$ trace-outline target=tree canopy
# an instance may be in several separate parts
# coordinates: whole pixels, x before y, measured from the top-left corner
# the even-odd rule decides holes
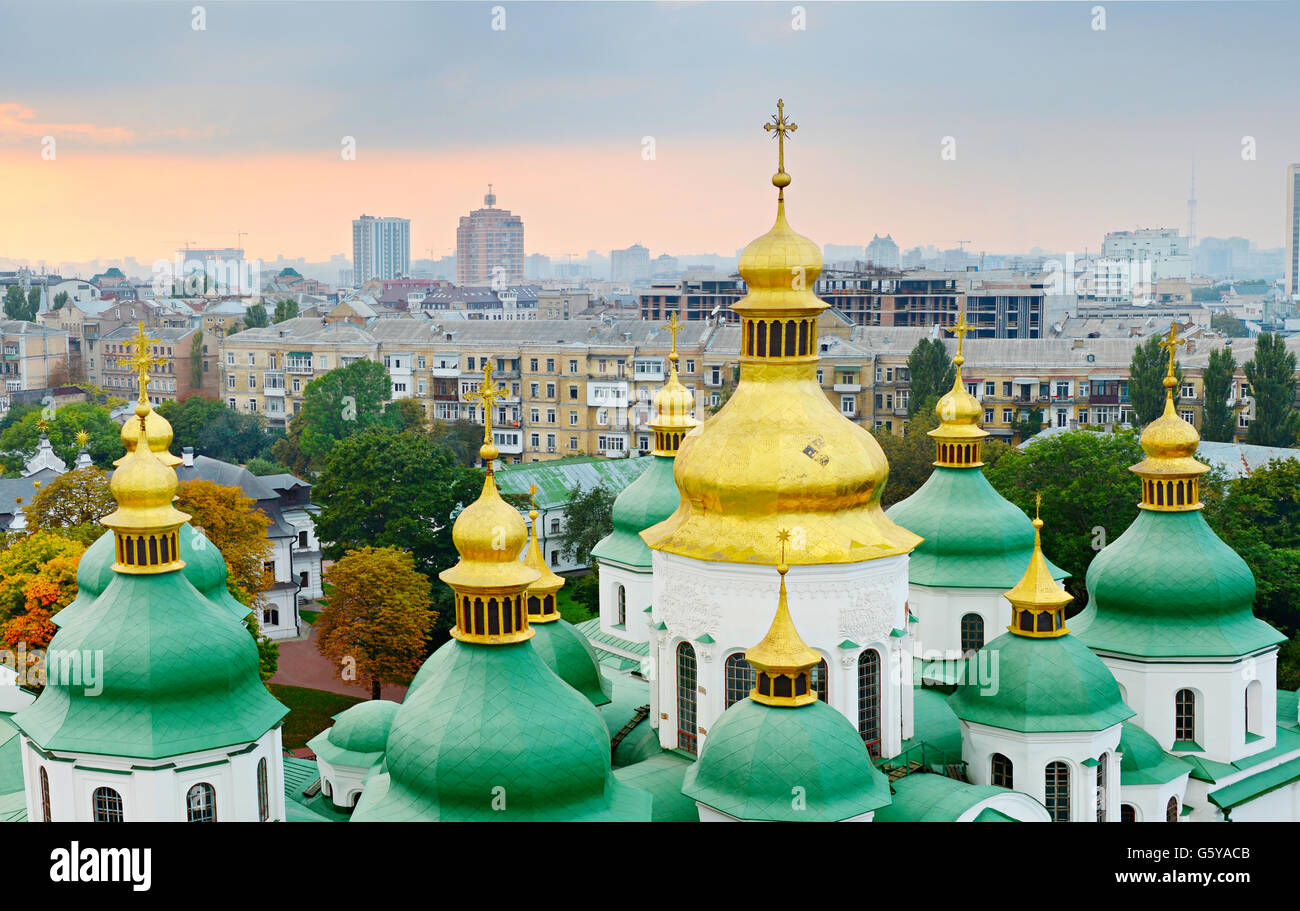
[[[1131,360],[1128,384],[1130,402],[1136,424],[1145,425],[1159,417],[1163,412],[1166,395],[1163,381],[1168,371],[1168,356],[1165,349],[1160,346],[1165,336],[1155,335],[1138,345]],[[1176,360],[1175,367],[1174,405],[1178,405],[1183,376],[1181,365]]]
[[[338,442],[370,428],[386,423],[384,407],[391,397],[391,381],[383,364],[367,359],[362,359],[313,379],[306,387],[301,410],[290,422],[298,425],[297,445],[314,466],[320,466]],[[295,436],[291,427],[290,437]]]
[[[228,567],[228,586],[233,596],[242,603],[253,607],[269,587],[272,580],[263,565],[271,559],[273,551],[268,535],[270,520],[240,488],[222,485],[207,480],[189,480],[180,482],[176,507],[191,516],[190,525],[201,529],[209,542],[218,548]],[[203,545],[202,539],[195,538],[196,546]]]
[[[30,306],[28,299],[21,286],[15,284],[8,287],[4,300],[4,312],[7,319],[33,321],[36,315],[36,307]]]
[[[941,338],[919,340],[908,357],[908,370],[910,385],[910,393],[908,405],[908,417],[912,418],[919,412],[926,401],[944,395],[951,387],[955,378],[955,368]]]
[[[109,468],[113,461],[124,453],[120,435],[120,427],[112,418],[107,408],[88,402],[77,402],[58,407],[49,421],[46,433],[55,452],[69,467],[74,463],[81,448],[75,439],[79,431],[84,430],[90,435],[88,450],[94,464],[102,468]],[[11,454],[4,457],[5,466],[10,470],[20,468],[24,460],[32,455],[38,446],[41,433],[38,423],[42,417],[42,410],[38,408],[24,413],[20,419],[0,433],[0,449]]]
[[[1237,365],[1232,350],[1226,347],[1212,350],[1203,376],[1204,394],[1204,410],[1201,431],[1202,439],[1210,441],[1231,442],[1234,437],[1236,421],[1235,411],[1229,403]]]
[[[591,551],[598,542],[612,532],[612,508],[617,493],[602,483],[585,490],[579,484],[569,490],[565,513],[566,533],[559,550],[564,559],[586,565],[592,562]]]
[[[884,428],[874,429],[872,434],[882,449],[889,463],[889,477],[882,496],[882,505],[886,508],[912,495],[928,480],[933,470],[936,457],[936,443],[927,433],[940,425],[936,412],[937,396],[930,396],[919,408],[915,416],[907,424],[901,437]],[[986,470],[995,464],[1009,448],[1005,442],[989,437],[982,442],[982,459]]]
[[[479,425],[463,419],[452,421],[436,420],[428,425],[428,434],[434,443],[447,447],[452,451],[458,463],[466,467],[475,467],[483,436],[483,428]]]
[[[1257,338],[1254,356],[1243,367],[1255,404],[1255,411],[1245,436],[1245,442],[1257,445],[1283,447],[1295,447],[1300,423],[1300,416],[1295,407],[1295,388],[1296,355],[1287,350],[1284,339],[1280,334],[1264,332]]]
[[[195,395],[182,402],[168,401],[158,407],[158,412],[172,424],[174,433],[173,450],[191,446],[200,454],[230,462],[243,463],[258,457],[268,458],[281,432],[268,430],[266,417],[234,411],[218,400]]]
[[[1243,322],[1238,318],[1226,312],[1212,314],[1211,321],[1211,328],[1221,332],[1229,338],[1243,338],[1249,335]],[[1220,300],[1217,294],[1211,299],[1215,301]]]
[[[12,534],[6,537],[4,550],[0,550],[0,622],[4,629],[4,637],[11,647],[25,641],[29,649],[46,647],[55,630],[49,619],[74,599],[77,593],[76,570],[85,548],[82,544],[50,531],[38,531],[31,534]]]
[[[70,471],[44,485],[24,508],[28,528],[49,530],[89,546],[108,530],[98,520],[115,510],[117,504],[110,490],[108,473],[92,467]]]
[[[290,299],[282,299],[276,302],[272,322],[277,324],[287,320],[298,316],[299,312],[299,306],[296,300]]]
[[[262,328],[270,325],[270,321],[264,305],[260,303],[256,303],[247,307],[243,321],[244,328]]]

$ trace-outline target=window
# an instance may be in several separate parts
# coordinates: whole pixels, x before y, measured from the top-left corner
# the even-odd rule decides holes
[[[681,642],[676,649],[677,665],[677,713],[678,747],[693,754],[698,752],[696,715],[697,703],[697,665],[693,647],[688,642]]]
[[[1013,788],[1014,777],[1013,772],[1013,762],[1003,754],[996,753],[991,756],[991,770],[990,781],[992,785],[1009,789]]]
[[[626,587],[620,584],[617,588],[617,624],[622,627],[626,627]]]
[[[1081,424],[1089,424],[1089,413],[1087,408],[1078,408],[1078,423]]]
[[[866,649],[861,654],[858,664],[858,730],[872,757],[879,758],[881,753],[880,656],[874,649]]]
[[[991,423],[994,421],[994,417],[995,411],[991,408],[986,408],[984,411],[984,423]]]
[[[49,783],[46,768],[42,766],[39,773],[43,821],[48,823],[52,821],[50,798]]]
[[[984,621],[981,615],[974,613],[968,613],[961,618],[960,625],[960,649],[964,656],[981,649],[985,642]]]
[[[569,359],[569,373],[574,374],[578,373],[578,361],[574,359]]]
[[[1001,422],[1005,424],[1011,424],[1013,421],[1013,413],[1012,409],[1002,409],[1002,418]],[[1085,413],[1081,411],[1081,415]]]
[[[467,357],[467,369],[472,372],[475,368],[475,357]]]
[[[250,398],[248,401],[248,410],[254,413],[258,411],[257,398]]]
[[[1182,689],[1175,694],[1175,741],[1190,743],[1195,743],[1196,739],[1195,720],[1195,696],[1192,690]]]
[[[1195,398],[1195,388],[1193,384],[1189,383],[1185,383],[1181,385],[1180,397],[1185,398]]]
[[[1248,741],[1265,733],[1261,723],[1263,716],[1262,708],[1263,688],[1260,680],[1254,679],[1248,684],[1245,693],[1245,730]]]
[[[553,358],[548,358],[546,361],[546,373],[555,373],[555,362]],[[551,386],[547,388],[554,388]]]
[[[265,758],[261,758],[258,763],[257,770],[257,780],[259,815],[259,821],[266,822],[269,817],[269,801],[268,784],[267,763]]]
[[[572,450],[578,450],[578,438],[575,436],[569,436],[569,448]]]
[[[226,357],[226,361],[227,365],[231,366],[235,365],[235,356],[233,352],[228,352]]]
[[[574,385],[570,385],[568,390],[569,392],[569,400],[578,400],[578,386]]]
[[[255,353],[251,352],[247,356],[248,364],[251,366],[256,364]]]
[[[530,368],[529,366],[530,372],[538,372],[539,363],[537,358],[530,358]],[[536,393],[536,384],[534,384],[534,396]]]
[[[228,389],[232,390],[236,390],[237,376],[234,374],[227,374],[227,383]]]
[[[264,625],[273,626],[279,626],[278,612],[278,608],[265,608],[263,611],[263,621]]]
[[[540,409],[535,407],[530,409],[530,421],[533,423],[540,423]]]
[[[817,665],[810,669],[810,682],[813,690],[821,702],[828,702],[829,674],[826,660],[822,658]]]
[[[1171,795],[1166,808],[1166,822],[1175,823],[1179,821],[1180,811],[1177,798]]]
[[[568,422],[570,426],[576,426],[578,423],[578,412],[575,410],[569,410],[569,420]]]
[[[695,372],[695,361],[692,359],[687,359],[685,362],[685,372],[689,374]]]
[[[551,566],[558,566],[560,562],[560,552],[557,550],[555,550],[550,553],[550,562]]]
[[[1181,419],[1189,424],[1194,424],[1194,412],[1190,410],[1180,410],[1179,415]]]
[[[1099,757],[1096,769],[1096,822],[1107,822],[1107,755],[1104,751]]]
[[[308,534],[306,530],[298,532],[298,547],[301,549],[306,549],[308,545]]]
[[[743,653],[735,653],[727,657],[724,666],[725,690],[725,708],[729,708],[734,704],[748,697],[755,684],[755,672],[752,665],[748,662]]]
[[[417,356],[417,369],[421,370],[426,369],[426,360],[425,356]]]
[[[823,370],[816,370],[816,377],[818,385],[824,385],[824,374]]]
[[[106,787],[99,787],[92,794],[93,822],[124,822],[124,816],[122,798],[116,790]]]
[[[996,383],[993,381],[985,381],[985,394],[988,396],[994,396],[996,393]]]
[[[237,409],[237,400],[234,398],[228,398],[228,407],[232,410]]]
[[[1066,763],[1057,761],[1047,764],[1045,775],[1045,803],[1052,822],[1070,822],[1069,768]]]
[[[539,384],[535,382],[530,383],[530,397],[534,398],[538,397],[539,393]]]
[[[1127,823],[1136,822],[1136,810],[1134,806],[1126,803],[1121,805],[1121,823]]]
[[[547,383],[546,386],[546,398],[556,398],[556,385],[553,383]]]
[[[556,423],[556,413],[555,409],[551,408],[547,409],[546,416],[546,421],[548,424],[552,424]]]
[[[188,822],[216,822],[215,791],[211,785],[206,783],[198,783],[191,787],[187,793],[186,801]]]
[[[841,412],[846,415],[852,416],[855,411],[855,397],[851,395],[841,396]]]

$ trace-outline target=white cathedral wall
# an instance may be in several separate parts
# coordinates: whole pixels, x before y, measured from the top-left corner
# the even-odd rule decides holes
[[[1149,785],[1121,785],[1120,807],[1125,804],[1131,805],[1135,810],[1136,822],[1167,822],[1166,814],[1169,800],[1175,798],[1180,816],[1186,801],[1189,773],[1181,775],[1169,782]]]
[[[1175,696],[1180,689],[1191,689],[1195,695],[1195,734],[1202,752],[1195,755],[1221,762],[1232,762],[1272,748],[1276,745],[1276,647],[1254,656],[1220,661],[1139,661],[1104,653],[1098,653],[1120,684],[1126,702],[1137,714],[1132,720],[1153,736],[1164,750],[1171,751],[1175,740]],[[1260,738],[1246,742],[1247,691],[1253,681],[1259,685],[1251,710],[1251,728]]]
[[[1300,820],[1300,781],[1269,792],[1251,801],[1232,808],[1228,814],[1232,822],[1291,822]]]
[[[252,744],[191,753],[156,760],[156,767],[140,768],[147,760],[94,754],[61,752],[52,760],[40,754],[30,739],[23,736],[23,767],[29,822],[44,821],[39,771],[43,767],[48,775],[52,821],[93,822],[93,791],[101,787],[110,787],[122,797],[124,821],[186,821],[186,794],[192,785],[202,782],[214,787],[217,821],[259,822],[259,807],[256,768],[260,759],[266,759],[269,821],[283,821],[286,816],[280,727],[276,726]]]
[[[696,801],[701,822],[741,822],[745,821],[715,809],[703,803]],[[846,819],[839,822],[871,822],[874,817],[874,810]]]
[[[777,607],[779,580],[775,567],[711,562],[658,552],[654,554],[652,623],[666,626],[652,631],[655,703],[661,746],[678,747],[676,650],[680,642],[689,642],[695,651],[697,666],[697,722],[700,748],[725,707],[725,659],[757,644],[768,632]],[[910,710],[911,664],[903,659],[903,639],[890,634],[906,627],[907,556],[897,556],[859,563],[792,566],[786,577],[790,613],[802,639],[827,660],[829,704],[858,726],[857,662],[864,648],[875,648],[881,655],[881,754],[886,757],[898,755],[905,730],[910,734],[911,720],[903,715]],[[856,643],[856,648],[839,648],[846,639]],[[713,642],[697,641],[706,634]]]
[[[333,764],[318,756],[316,760],[320,774],[324,791],[335,806],[346,809],[354,806],[361,796],[365,780],[376,765],[361,767],[347,765]]]
[[[961,620],[966,614],[976,613],[983,619],[985,644],[1006,632],[1011,620],[1011,607],[1000,589],[937,587],[912,584],[909,589],[910,610],[917,619],[913,632],[915,653],[923,659],[959,655],[961,643]]]
[[[601,561],[599,565],[600,626],[602,631],[633,642],[649,642],[649,625],[646,608],[650,606],[653,593],[653,579],[650,571],[639,572],[614,564]],[[618,625],[618,590],[622,585],[626,599],[626,622],[623,627]]]

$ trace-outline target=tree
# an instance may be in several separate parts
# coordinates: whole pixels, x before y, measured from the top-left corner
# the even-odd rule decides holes
[[[1128,469],[1145,457],[1134,431],[1123,431],[1112,434],[1077,430],[1052,435],[1021,449],[1009,449],[985,475],[996,490],[1027,513],[1033,513],[1036,493],[1043,494],[1042,513],[1044,517],[1043,546],[1050,559],[1072,575],[1066,584],[1079,610],[1086,605],[1085,573],[1095,555],[1105,544],[1119,536],[1137,515],[1141,480]]]
[[[289,473],[286,467],[263,457],[254,457],[247,462],[244,467],[251,473],[257,476],[262,476]]]
[[[240,463],[253,458],[268,456],[277,437],[267,431],[266,420],[263,416],[233,411],[217,400],[193,394],[183,402],[169,401],[159,406],[159,413],[172,424],[174,434],[173,447],[178,449],[188,446],[209,457]]]
[[[1202,439],[1210,441],[1233,442],[1236,420],[1235,412],[1229,403],[1237,367],[1231,348],[1223,347],[1211,351],[1203,379],[1205,404],[1201,432]]]
[[[60,291],[55,296],[53,302],[53,309],[58,310],[67,304],[69,297],[68,293],[65,291]]]
[[[483,428],[469,420],[459,419],[454,421],[435,420],[429,425],[428,434],[434,443],[447,447],[452,451],[458,463],[466,467],[475,467],[482,442]]]
[[[270,322],[265,307],[260,303],[256,303],[251,305],[247,308],[243,322],[245,328],[261,328],[269,326]]]
[[[29,307],[27,296],[19,285],[12,285],[8,288],[4,301],[4,310],[6,319],[32,321],[35,317],[35,310]]]
[[[31,315],[29,319],[34,320],[40,311],[40,305],[42,294],[42,288],[39,286],[32,286],[29,290],[27,295],[28,305],[28,311]]]
[[[76,570],[85,547],[81,544],[50,531],[41,530],[29,535],[10,534],[0,555],[0,622],[7,624],[33,608],[45,609],[47,618],[71,602],[77,595]]]
[[[286,466],[290,473],[307,478],[315,473],[310,457],[301,449],[300,442],[303,425],[299,414],[291,418],[285,435],[276,440],[271,447],[271,457],[280,464]]]
[[[888,507],[912,495],[927,481],[933,472],[936,455],[936,442],[928,433],[940,424],[935,410],[937,398],[932,396],[921,404],[915,417],[908,422],[901,437],[883,428],[873,430],[872,434],[883,450],[889,465],[889,478],[882,495],[882,506]],[[986,469],[995,464],[1009,448],[1005,442],[988,437],[981,444],[982,460]]]
[[[301,411],[295,419],[301,426],[297,444],[315,466],[320,466],[333,447],[340,441],[369,428],[386,423],[383,410],[391,395],[391,381],[383,364],[367,359],[362,359],[344,367],[337,368],[311,381],[306,387]]]
[[[908,357],[908,371],[910,386],[908,409],[909,419],[916,415],[924,402],[931,398],[943,395],[950,389],[955,379],[955,370],[942,339],[935,338],[919,340]]]
[[[565,511],[567,532],[559,551],[565,559],[585,565],[591,564],[591,550],[599,541],[612,532],[612,508],[616,496],[615,492],[602,483],[584,491],[579,483],[568,491],[568,500]]]
[[[47,424],[46,434],[55,453],[69,466],[74,463],[80,450],[76,435],[84,429],[90,436],[88,451],[96,467],[108,468],[122,453],[120,427],[112,418],[107,408],[88,402],[76,402],[58,408]],[[8,467],[19,467],[13,461],[21,463],[24,457],[29,457],[37,448],[41,433],[38,423],[42,417],[41,410],[27,412],[20,420],[0,433],[0,449],[10,454],[5,461]]]
[[[1044,411],[1039,408],[1030,408],[1023,419],[1017,418],[1012,424],[1013,433],[1021,441],[1027,440],[1037,435],[1042,429],[1044,421]]]
[[[180,482],[176,508],[191,515],[190,525],[201,529],[206,537],[222,554],[228,569],[228,586],[233,596],[243,604],[254,607],[271,584],[272,578],[263,567],[272,558],[272,548],[267,532],[271,520],[257,508],[253,499],[245,495],[240,488],[221,485],[205,480],[190,480]]]
[[[429,579],[416,569],[412,554],[395,547],[365,547],[348,552],[324,573],[325,606],[316,623],[318,648],[322,654],[339,662],[353,661],[359,676],[371,679],[372,699],[381,699],[381,681],[407,683],[419,668],[427,652],[427,638],[437,616],[431,611]]]
[[[274,316],[272,322],[277,324],[289,319],[297,317],[299,313],[299,306],[296,300],[289,299],[281,299],[275,303]]]
[[[42,529],[52,531],[88,546],[108,530],[97,521],[116,509],[116,502],[111,492],[107,472],[91,467],[70,471],[43,486],[24,510],[29,529]]]
[[[1160,346],[1165,336],[1156,335],[1149,338],[1136,347],[1131,361],[1128,387],[1131,406],[1136,423],[1143,426],[1158,418],[1163,412],[1166,396],[1163,381],[1168,371],[1168,356],[1165,349]],[[1175,376],[1177,383],[1173,388],[1175,408],[1177,407],[1183,378],[1181,366],[1175,361]]]
[[[1267,446],[1290,447],[1295,446],[1300,423],[1300,416],[1295,407],[1295,385],[1296,355],[1288,351],[1281,334],[1264,332],[1259,335],[1256,342],[1254,357],[1245,363],[1243,368],[1254,399],[1255,411],[1245,436],[1245,443]]]
[[[196,331],[192,341],[190,353],[191,385],[196,390],[202,387],[204,370],[203,369],[204,359],[203,330]]]
[[[391,402],[385,407],[384,412],[387,425],[400,432],[406,431],[418,433],[426,433],[429,429],[423,408],[415,399],[403,398]]]
[[[1247,329],[1241,320],[1227,312],[1222,312],[1211,315],[1211,328],[1221,332],[1229,338],[1243,338],[1248,336]],[[1219,299],[1217,295],[1213,298],[1216,302]]]

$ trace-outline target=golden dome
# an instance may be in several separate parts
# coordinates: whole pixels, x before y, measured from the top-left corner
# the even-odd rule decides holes
[[[1044,523],[1037,514],[1033,521],[1035,532],[1034,550],[1025,573],[1017,584],[1004,594],[1013,607],[1012,623],[1009,628],[1012,633],[1043,638],[1064,636],[1069,632],[1064,623],[1064,609],[1073,599],[1053,577],[1042,552],[1041,541],[1041,529]]]
[[[179,560],[176,536],[178,527],[192,517],[173,507],[178,484],[174,468],[163,463],[149,447],[139,445],[139,439],[144,435],[149,407],[145,402],[136,405],[136,419],[127,421],[125,426],[135,428],[138,440],[125,458],[119,461],[110,483],[110,489],[118,505],[116,510],[99,521],[114,531],[118,556],[113,568],[121,572],[162,572],[181,568],[184,564]]]
[[[990,434],[978,426],[983,412],[979,401],[966,389],[962,374],[962,368],[965,361],[963,352],[964,338],[970,327],[965,320],[963,311],[951,329],[958,339],[958,349],[953,361],[955,368],[954,382],[950,390],[938,400],[935,410],[941,425],[927,433],[938,443],[936,465],[947,467],[977,467],[983,464],[980,459],[979,442]]]
[[[750,695],[755,701],[770,705],[794,706],[814,703],[819,698],[811,685],[811,669],[821,661],[821,654],[810,647],[802,640],[790,616],[785,578],[789,566],[782,562],[777,568],[780,578],[778,605],[771,627],[760,643],[746,651],[745,658],[756,670],[756,683]]]
[[[827,305],[813,294],[813,284],[820,274],[823,263],[821,252],[813,241],[796,233],[787,222],[783,198],[778,203],[776,220],[771,230],[747,244],[739,260],[739,271],[750,291],[777,292],[773,296],[765,297],[762,302],[786,309],[797,303],[802,308],[825,309]]]
[[[170,452],[170,446],[173,440],[173,429],[169,422],[158,412],[150,408],[145,419],[145,436],[149,450],[156,454],[162,463],[173,468],[182,463],[182,459],[175,456]],[[127,451],[127,455],[115,461],[114,465],[122,465],[127,457],[134,451],[139,436],[137,422],[133,420],[127,420],[123,426],[120,437]]]
[[[1174,323],[1166,340],[1160,344],[1169,351],[1168,372],[1163,381],[1167,393],[1162,415],[1146,427],[1140,438],[1140,443],[1146,455],[1146,459],[1129,469],[1143,477],[1141,508],[1165,511],[1180,511],[1200,508],[1198,478],[1210,468],[1194,457],[1200,442],[1199,434],[1193,426],[1178,415],[1173,402],[1173,391],[1176,384],[1174,355],[1177,345],[1185,343],[1177,338],[1178,325]]]
[[[529,513],[531,523],[529,535],[528,549],[524,561],[525,566],[537,572],[538,576],[537,580],[529,584],[527,590],[529,594],[545,595],[556,592],[565,585],[565,580],[552,571],[546,562],[540,548],[537,529],[539,513],[534,507]]]
[[[648,425],[655,431],[655,442],[654,455],[674,457],[683,436],[700,423],[691,416],[694,406],[693,394],[680,383],[677,366],[679,358],[676,345],[677,333],[682,325],[674,312],[668,326],[672,339],[672,347],[669,355],[670,365],[670,374],[663,387],[654,395],[654,415]]]

